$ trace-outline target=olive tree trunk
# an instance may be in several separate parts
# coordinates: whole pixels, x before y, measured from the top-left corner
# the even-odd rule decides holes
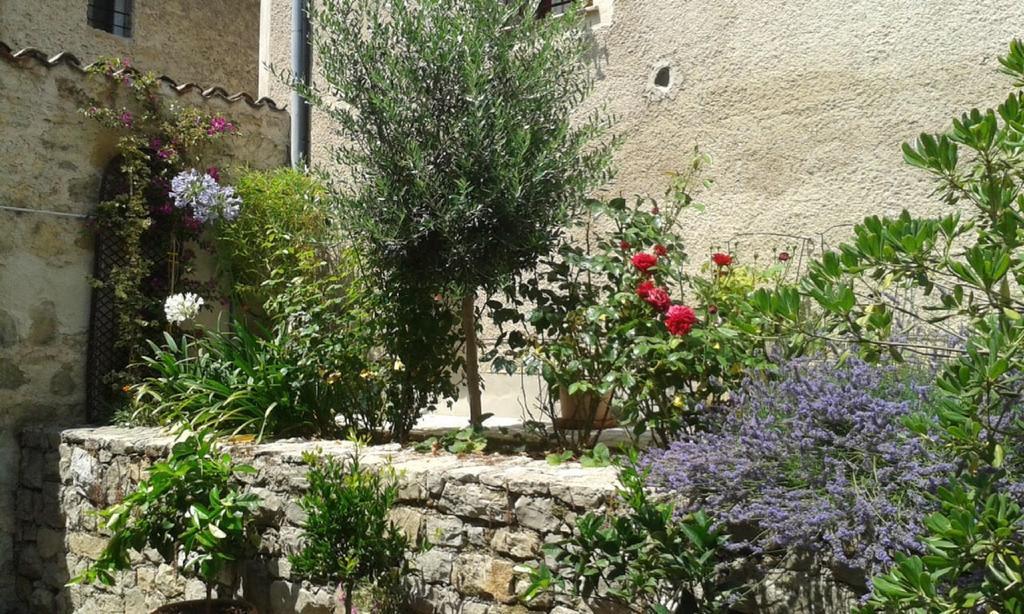
[[[465,371],[470,409],[470,424],[474,430],[482,430],[482,410],[476,323],[475,314],[475,293],[469,293],[462,298],[462,324],[465,347]]]

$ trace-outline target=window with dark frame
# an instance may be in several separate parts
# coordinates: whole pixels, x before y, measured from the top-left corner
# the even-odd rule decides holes
[[[132,35],[132,8],[133,0],[89,0],[88,9],[88,24],[92,27],[129,39]]]
[[[537,17],[544,17],[550,15],[560,15],[567,12],[571,5],[577,0],[541,0],[537,10]]]

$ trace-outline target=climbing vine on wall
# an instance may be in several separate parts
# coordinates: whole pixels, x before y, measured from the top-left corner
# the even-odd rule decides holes
[[[238,133],[235,125],[224,117],[167,101],[158,95],[159,80],[152,74],[139,72],[125,59],[109,59],[92,64],[88,71],[104,76],[110,84],[109,103],[90,97],[83,99],[82,112],[116,134],[116,157],[105,181],[104,191],[92,221],[97,240],[118,251],[118,256],[92,283],[111,297],[116,324],[113,339],[92,339],[91,343],[106,343],[119,357],[120,366],[110,371],[96,374],[103,382],[97,387],[107,404],[116,404],[125,386],[134,379],[132,371],[147,343],[165,328],[162,306],[166,298],[175,292],[200,292],[209,297],[218,292],[213,281],[203,285],[192,276],[196,248],[207,247],[202,235],[205,227],[216,219],[193,198],[174,192],[197,184],[215,187],[213,192],[221,198],[220,204],[235,205],[231,188],[217,189],[220,179],[219,169],[205,165],[203,159],[215,154],[218,141]]]

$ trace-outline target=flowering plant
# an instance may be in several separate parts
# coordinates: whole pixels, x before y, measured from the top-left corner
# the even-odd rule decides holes
[[[169,296],[166,300],[164,306],[164,312],[168,322],[174,324],[180,324],[195,319],[204,303],[204,299],[193,293],[180,293]]]
[[[689,172],[676,176],[669,203],[638,197],[632,206],[623,199],[592,203],[589,217],[582,224],[583,241],[566,241],[547,263],[544,278],[525,281],[521,293],[536,305],[529,317],[530,334],[512,331],[501,338],[530,349],[524,361],[527,369],[540,374],[550,386],[567,388],[568,393],[611,397],[614,414],[637,436],[649,431],[663,445],[681,433],[700,430],[705,420],[725,399],[728,391],[748,369],[767,365],[759,325],[745,298],[757,285],[773,281],[770,275],[750,272],[737,283],[730,278],[742,269],[728,254],[717,254],[700,275],[686,272],[688,258],[681,237],[685,211],[696,208],[690,191],[705,161],[699,157]],[[550,403],[545,411],[554,414]]]
[[[830,561],[868,574],[886,567],[897,552],[923,552],[919,522],[937,506],[928,496],[948,479],[953,468],[902,422],[913,416],[928,422],[933,387],[925,383],[931,373],[874,366],[853,359],[839,367],[827,360],[795,361],[783,365],[776,378],[749,377],[724,411],[725,415],[711,431],[671,443],[668,449],[648,451],[643,463],[650,468],[652,485],[671,493],[684,511],[704,510],[726,523],[756,529],[741,546],[757,554],[786,548],[820,553]]]
[[[237,213],[238,203],[229,187],[207,192],[201,206],[181,206],[173,183],[185,169],[202,168],[201,154],[218,140],[237,131],[234,125],[222,116],[205,114],[194,108],[163,104],[157,93],[158,82],[154,74],[137,71],[127,59],[102,60],[90,66],[90,72],[103,77],[112,87],[104,99],[83,98],[81,111],[117,135],[117,154],[106,179],[93,224],[99,243],[122,255],[106,270],[99,270],[93,282],[99,292],[108,293],[118,319],[114,349],[125,358],[122,365],[139,364],[139,352],[162,328],[164,297],[182,291],[212,293],[216,288],[190,278],[196,245],[213,210],[218,218],[229,219]],[[127,368],[103,375],[112,392],[120,390],[130,378]],[[205,182],[219,183],[219,171],[211,166],[203,176]],[[111,394],[107,401],[120,401]]]

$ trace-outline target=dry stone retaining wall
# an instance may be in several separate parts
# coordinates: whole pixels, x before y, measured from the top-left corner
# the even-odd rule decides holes
[[[547,463],[519,457],[485,456],[466,458],[426,455],[392,446],[377,446],[366,449],[362,461],[372,468],[390,460],[401,474],[400,504],[393,511],[393,520],[413,538],[424,536],[435,546],[414,559],[421,577],[409,580],[413,590],[412,611],[474,614],[528,612],[515,598],[523,580],[512,570],[517,563],[538,558],[541,544],[570,532],[577,514],[609,505],[614,493],[614,472],[611,468],[550,467]],[[63,430],[29,429],[22,434],[22,464],[18,494],[17,581],[19,599],[25,612],[144,613],[169,600],[201,597],[205,591],[200,581],[182,579],[153,552],[135,558],[134,569],[121,573],[116,587],[82,586],[64,588],[64,584],[99,554],[106,542],[92,512],[117,501],[133,488],[151,462],[166,455],[171,439],[154,430],[106,428]],[[313,586],[292,577],[287,558],[299,545],[304,515],[297,502],[306,482],[302,453],[320,446],[325,454],[350,455],[355,447],[349,442],[282,442],[231,448],[233,456],[258,468],[247,484],[264,500],[259,518],[260,555],[241,572],[241,593],[265,613],[301,612],[306,614],[331,612],[334,597],[332,588]],[[530,606],[538,610],[563,613],[589,610],[547,600]]]
[[[525,579],[513,570],[518,563],[538,560],[543,544],[569,535],[579,514],[615,506],[615,471],[611,468],[585,469],[574,463],[556,467],[524,457],[428,455],[390,445],[366,448],[360,455],[367,468],[390,462],[400,473],[400,496],[391,519],[414,540],[424,536],[434,546],[413,559],[419,573],[406,578],[411,591],[410,612],[452,614],[526,614],[530,612],[611,614],[625,610],[604,603],[578,604],[565,597],[544,597],[526,607],[515,598],[525,587]],[[172,439],[156,429],[111,427],[66,429],[33,427],[23,432],[17,495],[16,572],[17,612],[146,614],[165,602],[202,597],[205,589],[200,581],[183,579],[153,551],[135,556],[133,569],[120,573],[115,587],[63,586],[101,553],[106,543],[94,512],[120,500],[140,481],[150,463],[167,456]],[[255,466],[257,473],[244,476],[247,486],[263,499],[258,519],[259,554],[239,571],[239,593],[266,614],[292,613],[323,614],[335,611],[334,587],[315,586],[294,577],[287,557],[299,548],[304,514],[297,502],[307,484],[302,453],[319,449],[326,454],[347,457],[356,449],[350,442],[285,441],[259,445],[239,445],[229,448],[235,459]],[[856,599],[853,590],[805,560],[793,561],[774,571],[739,612],[845,614]]]

